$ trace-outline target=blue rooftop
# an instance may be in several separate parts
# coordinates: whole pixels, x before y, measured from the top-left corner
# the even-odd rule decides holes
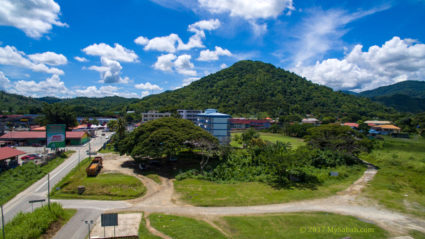
[[[198,114],[198,116],[217,116],[226,117],[230,117],[230,115],[226,114],[220,113],[215,109],[206,109],[204,113]]]

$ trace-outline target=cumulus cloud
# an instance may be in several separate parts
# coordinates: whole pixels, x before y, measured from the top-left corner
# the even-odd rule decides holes
[[[151,39],[141,36],[138,37],[133,41],[137,44],[144,46],[144,50],[149,51],[156,51],[172,53],[183,50],[189,50],[195,48],[204,48],[203,42],[202,42],[205,37],[205,30],[209,31],[217,29],[220,25],[220,21],[217,19],[211,19],[209,20],[202,20],[188,26],[188,31],[195,33],[189,39],[187,43],[184,43],[178,35],[173,33],[167,36],[156,37]]]
[[[28,55],[29,58],[35,62],[41,63],[49,65],[57,66],[58,65],[64,65],[68,63],[68,62],[67,58],[63,55],[48,51],[49,52],[39,53]]]
[[[109,45],[104,43],[98,43],[100,44],[95,44],[85,47],[87,48],[85,48],[81,50],[87,54],[87,55],[98,56],[121,62],[136,62],[138,61],[138,57],[136,53],[132,50],[130,50],[117,43],[114,44],[114,48]]]
[[[327,59],[310,66],[298,66],[291,70],[297,73],[316,83],[323,84],[338,90],[340,89],[345,90],[361,91],[368,90],[406,80],[425,80],[425,45],[410,39],[401,39],[398,37],[394,37],[381,46],[371,46],[367,51],[363,51],[363,45],[357,45],[342,59]]]
[[[155,84],[151,84],[150,82],[148,82],[144,83],[136,84],[135,87],[136,89],[147,90],[152,90],[150,91],[157,90],[161,90],[163,89],[159,86]]]
[[[59,97],[65,97],[69,96],[69,91],[63,82],[58,75],[53,75],[45,80],[38,82],[32,80],[30,81],[20,80],[14,83],[14,84],[8,91],[12,93],[34,97],[52,96]]]
[[[127,77],[122,78],[121,75],[122,66],[121,65],[118,61],[112,60],[105,57],[101,57],[101,61],[102,65],[100,66],[90,66],[89,69],[92,70],[100,72],[101,76],[101,82],[104,83],[121,83],[125,84],[129,82],[129,78]]]
[[[190,60],[191,60],[191,56],[187,54],[182,54],[184,55],[181,55],[175,60],[174,65],[178,73],[181,74],[186,75],[193,76],[197,75],[197,73],[194,69],[193,71],[194,65]]]
[[[196,59],[199,61],[215,61],[219,59],[219,56],[230,56],[232,55],[230,51],[226,49],[216,46],[214,51],[208,50],[204,50],[200,52],[200,56]]]
[[[74,59],[80,62],[86,62],[89,60],[84,57],[75,56]]]
[[[52,29],[52,25],[60,26],[62,27],[67,25],[59,21],[60,7],[54,0],[33,0],[29,1],[21,0],[2,0],[0,3],[0,25],[8,26],[12,26],[24,31],[27,36],[34,38],[40,38],[44,34],[48,32]]]
[[[153,66],[154,68],[158,70],[171,72],[173,71],[174,63],[173,61],[177,58],[176,55],[172,54],[166,54],[158,57],[157,60]]]
[[[247,20],[265,19],[270,18],[275,18],[282,14],[285,10],[290,11],[294,9],[292,0],[199,0],[200,6],[206,9],[212,13],[227,13],[233,17],[241,17]]]
[[[179,74],[194,76],[198,73],[194,69],[193,71],[194,65],[191,61],[191,56],[187,54],[180,55],[179,57],[173,54],[165,54],[167,55],[162,55],[158,57],[156,62],[153,66],[155,69],[163,71],[173,72],[174,68]]]
[[[220,69],[223,69],[229,67],[227,65],[223,63],[223,64],[220,65]]]
[[[142,91],[141,95],[141,99],[142,98],[151,94],[150,93],[149,91]]]
[[[0,64],[13,66],[25,68],[37,72],[43,72],[51,74],[55,74],[60,75],[65,73],[61,70],[53,67],[49,67],[42,63],[34,61],[22,51],[18,51],[14,46],[8,46],[8,45],[4,47],[0,47]],[[34,55],[43,55],[44,53],[36,54],[32,55],[34,58]]]
[[[190,84],[195,81],[199,80],[201,78],[197,77],[192,77],[190,78],[185,78],[183,81],[183,85],[181,86],[186,86]]]
[[[75,95],[77,96],[92,97],[96,97],[117,96],[128,98],[141,98],[142,96],[134,92],[123,91],[119,88],[114,86],[102,86],[98,88],[99,87],[93,86],[88,86],[88,87],[81,89],[79,89],[75,90]]]
[[[0,89],[3,90],[9,86],[10,80],[6,77],[2,71],[0,71]]]

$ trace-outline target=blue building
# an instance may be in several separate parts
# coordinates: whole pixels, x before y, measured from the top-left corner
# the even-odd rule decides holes
[[[197,125],[202,128],[206,130],[214,136],[219,140],[221,144],[228,144],[230,141],[230,127],[229,120],[231,117],[230,115],[221,113],[214,109],[206,109],[205,112],[197,115]]]

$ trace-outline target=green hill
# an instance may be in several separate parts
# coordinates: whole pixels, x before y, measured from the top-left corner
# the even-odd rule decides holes
[[[27,97],[19,95],[7,93],[3,91],[0,91],[0,106],[1,114],[37,114],[41,108],[42,104],[39,100],[29,97]]]
[[[180,89],[146,97],[142,100],[130,106],[140,111],[145,111],[155,109],[162,111],[167,111],[179,109],[197,109],[216,108],[222,112],[237,115],[255,115],[261,113],[273,117],[288,114],[313,114],[317,116],[323,116],[330,115],[349,118],[355,120],[363,116],[368,117],[395,112],[394,110],[365,98],[334,91],[330,88],[315,84],[295,74],[265,63],[256,61],[240,61],[232,66],[198,80],[187,86]]]
[[[391,85],[377,88],[376,89],[362,92],[358,95],[368,97],[373,97],[390,96],[398,94],[405,95],[416,98],[425,98],[425,82],[421,81],[405,81]]]
[[[392,107],[399,111],[403,112],[407,112],[416,113],[425,112],[425,98],[416,98],[401,94],[394,94],[396,95],[386,96],[372,97],[371,100],[382,103],[383,104],[389,107]]]

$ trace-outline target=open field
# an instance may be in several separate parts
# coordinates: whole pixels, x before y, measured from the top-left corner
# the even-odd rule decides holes
[[[257,239],[290,238],[340,238],[347,237],[364,239],[375,238],[387,238],[388,234],[386,231],[372,224],[361,221],[353,217],[327,213],[291,213],[289,214],[271,214],[255,216],[228,216],[215,218],[213,222],[221,231],[204,221],[186,217],[160,214],[153,214],[149,216],[152,226],[159,231],[173,238],[202,238],[206,239],[225,238]]]
[[[77,211],[73,209],[63,209],[60,205],[56,203],[52,203],[50,209],[46,205],[40,208],[35,209],[34,212],[28,213],[21,213],[16,216],[13,220],[6,224],[5,229],[6,234],[6,238],[51,238]],[[1,234],[0,238],[4,238]]]
[[[178,239],[197,239],[201,238],[205,239],[210,238],[215,239],[226,238],[223,234],[216,229],[209,225],[208,223],[191,218],[171,215],[159,214],[150,214],[149,218],[151,222],[151,226],[163,233],[173,238]]]
[[[146,190],[145,186],[140,181],[140,180],[134,177],[117,173],[107,173],[103,174],[101,173],[95,177],[87,177],[85,169],[90,164],[90,160],[87,158],[82,161],[80,165],[75,168],[54,187],[59,189],[52,192],[52,198],[71,199],[86,199],[109,200],[123,200],[136,198],[145,194]],[[77,192],[77,187],[81,185],[86,187],[85,191],[81,196]]]
[[[329,196],[345,189],[362,175],[364,168],[360,166],[355,167],[341,167],[331,171],[339,171],[341,175],[346,174],[345,178],[335,178],[327,176],[330,169],[323,169],[321,176],[323,180],[323,184],[314,189],[304,188],[277,189],[263,183],[255,182],[216,183],[204,180],[188,179],[174,182],[174,186],[177,193],[181,196],[180,199],[190,204],[198,206],[234,206],[251,205],[270,204],[288,202],[298,200],[317,198]]]
[[[415,136],[411,139],[396,139],[389,137],[385,137],[382,148],[374,150],[370,155],[363,157],[363,158],[379,167],[378,173],[375,177],[370,186],[366,190],[367,195],[377,200],[386,207],[413,214],[418,216],[425,217],[425,138]]]
[[[275,143],[277,141],[285,143],[290,143],[293,148],[296,148],[300,146],[305,145],[305,142],[301,139],[293,137],[285,136],[281,134],[277,134],[269,133],[259,132],[260,136],[261,139]],[[234,135],[240,135],[243,133],[241,132],[235,132],[237,133],[232,133],[232,141],[231,141],[230,145],[234,147],[242,147],[242,145],[237,142],[233,140]]]
[[[49,161],[46,165],[42,166],[36,165],[32,163],[28,163],[22,166],[0,173],[0,204],[4,204],[8,201],[40,179],[50,172],[62,163],[71,155],[75,152],[73,151],[67,151],[64,155],[55,158]]]
[[[156,236],[149,232],[147,228],[146,227],[146,222],[144,218],[145,217],[142,217],[139,228],[139,238],[142,239],[161,239],[161,237]]]

